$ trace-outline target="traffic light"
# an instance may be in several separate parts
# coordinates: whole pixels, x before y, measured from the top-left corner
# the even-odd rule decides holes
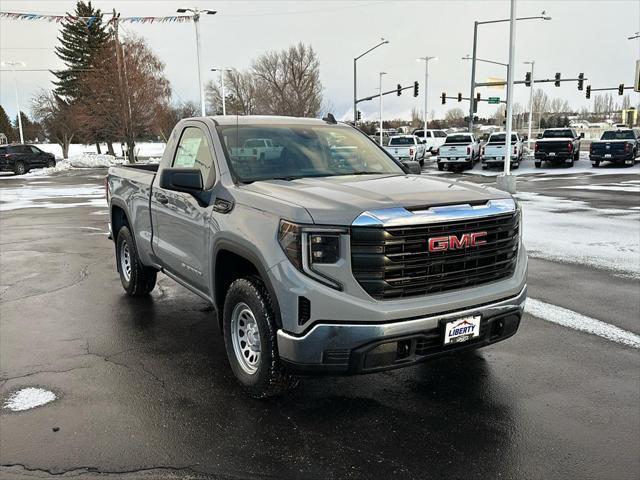
[[[618,88],[618,93],[619,95],[623,95],[624,91],[624,84],[620,84]]]
[[[418,81],[414,81],[414,90],[413,95],[414,97],[418,97],[419,93],[419,85]]]
[[[532,86],[531,85],[531,72],[527,72],[525,76],[525,85],[528,87]]]
[[[482,94],[478,93],[476,95],[476,101],[479,102],[481,101],[481,95]]]
[[[587,85],[586,90],[586,99],[590,99],[591,95],[591,85]]]
[[[402,92],[402,88],[401,84],[397,84],[397,96],[400,96]]]
[[[558,71],[555,75],[555,80],[554,85],[557,87],[561,86],[560,85],[561,73],[559,72]]]
[[[446,92],[442,92],[441,99],[443,105],[446,104]]]
[[[458,93],[457,97],[457,101],[460,102],[462,101],[462,93]]]
[[[359,121],[361,120],[361,111],[357,110],[357,115],[356,120]]]
[[[583,90],[584,80],[584,73],[580,73],[578,76],[578,89],[579,91]]]

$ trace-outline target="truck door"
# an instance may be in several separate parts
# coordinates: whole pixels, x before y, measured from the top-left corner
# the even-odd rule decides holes
[[[213,207],[200,205],[194,197],[187,193],[167,190],[159,187],[159,176],[156,176],[152,190],[151,207],[155,219],[153,248],[166,270],[202,292],[208,293],[208,273],[206,269],[209,264],[210,252],[209,218]],[[205,188],[211,188],[215,179],[212,142],[205,124],[195,121],[187,124],[182,132],[176,148],[171,166],[178,168],[200,168]]]

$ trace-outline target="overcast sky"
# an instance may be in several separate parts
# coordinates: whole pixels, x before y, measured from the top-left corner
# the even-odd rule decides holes
[[[451,107],[469,108],[449,99],[444,107],[439,98],[442,91],[454,97],[459,91],[468,97],[471,63],[460,58],[472,52],[473,21],[509,18],[509,1],[438,1],[289,1],[99,0],[92,3],[106,12],[115,7],[124,16],[173,15],[177,7],[197,7],[217,10],[219,14],[202,18],[203,68],[207,79],[214,77],[210,67],[221,65],[241,69],[247,68],[255,57],[268,50],[279,50],[299,41],[312,45],[319,55],[325,103],[339,118],[350,112],[353,93],[353,58],[377,43],[382,35],[391,41],[358,61],[358,96],[374,94],[378,85],[378,72],[385,71],[383,89],[390,89],[398,83],[409,85],[415,80],[420,81],[420,97],[416,99],[408,90],[401,97],[385,96],[385,117],[408,116],[412,107],[424,105],[424,64],[414,60],[421,55],[438,56],[438,60],[430,63],[428,110],[440,117]],[[636,0],[563,0],[547,1],[517,0],[517,16],[533,16],[545,9],[552,21],[522,21],[517,23],[515,79],[522,80],[528,68],[523,61],[536,60],[535,78],[552,78],[559,70],[564,78],[574,78],[582,71],[594,88],[632,84],[636,59],[640,57],[640,40],[626,39],[640,29],[640,1]],[[144,37],[166,65],[166,74],[171,82],[175,101],[188,100],[198,101],[194,24],[125,25],[126,29]],[[0,54],[2,61],[24,61],[30,69],[56,69],[62,66],[54,52],[59,25],[40,21],[31,22],[0,19]],[[478,57],[507,63],[508,58],[508,23],[479,26]],[[53,0],[0,0],[0,11],[63,14],[74,9],[75,1]],[[51,88],[52,75],[47,72],[22,72],[17,75],[21,104],[28,107],[31,96],[41,88]],[[572,106],[589,105],[573,81],[558,88],[549,83],[542,86],[549,96],[566,98]],[[1,72],[0,101],[12,117],[16,111],[12,73]],[[478,82],[493,77],[505,77],[505,69],[499,65],[478,64]],[[378,102],[360,104],[364,119],[377,118]],[[526,106],[529,89],[521,85],[515,89],[515,100]],[[502,90],[481,89],[482,96],[506,96]],[[495,111],[495,106],[481,104],[479,115],[488,115]],[[633,104],[640,102],[640,94],[631,92]]]

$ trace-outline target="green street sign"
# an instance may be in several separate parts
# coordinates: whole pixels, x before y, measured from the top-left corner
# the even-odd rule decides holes
[[[500,98],[498,97],[488,97],[488,103],[491,104],[499,104],[500,102]]]

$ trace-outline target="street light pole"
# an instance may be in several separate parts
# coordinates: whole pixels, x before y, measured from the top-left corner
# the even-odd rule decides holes
[[[529,111],[528,133],[527,142],[527,147],[530,151],[531,147],[532,126],[533,106],[533,95],[534,85],[533,81],[534,77],[534,71],[535,61],[528,62],[523,62],[526,64],[530,64],[531,68],[530,70],[532,82],[530,88]]]
[[[383,147],[383,104],[382,76],[386,74],[386,72],[379,72],[379,87],[380,91],[379,102],[379,132],[380,146]]]
[[[232,70],[233,69],[221,68],[214,68],[210,70],[214,72],[216,71],[220,71],[221,79],[221,95],[222,99],[223,115],[226,115],[226,99],[224,79],[225,72],[231,72]]]
[[[475,95],[476,57],[477,51],[477,29],[478,25],[498,23],[509,22],[513,20],[518,21],[539,19],[544,20],[551,20],[551,17],[546,15],[546,11],[542,11],[540,15],[536,16],[504,19],[484,21],[474,21],[474,28],[473,49],[472,64],[471,81],[470,90],[470,99],[473,99]],[[472,100],[470,103],[469,118],[469,132],[472,133],[473,127],[473,108],[474,104]]]
[[[201,48],[200,41],[199,22],[201,14],[215,15],[218,12],[206,9],[201,10],[197,8],[179,8],[176,12],[181,13],[191,12],[195,28],[196,40],[197,68],[200,93],[201,115],[206,116],[206,111],[204,89],[201,72],[201,65],[200,52]]]
[[[17,85],[16,72],[15,68],[12,68],[11,71],[13,75],[14,89],[16,101],[17,114],[19,131],[20,139],[20,143],[24,145],[24,138],[22,121],[18,90]],[[26,66],[25,62],[2,62],[1,65],[13,67],[18,66]]]
[[[376,45],[353,59],[353,77],[354,81],[353,90],[353,106],[354,124],[357,123],[357,60],[361,58],[370,52],[384,44],[388,44],[389,41],[381,37],[381,42]]]
[[[428,87],[428,68],[429,60],[437,60],[438,57],[434,56],[427,56],[416,59],[419,61],[425,61],[425,73],[424,96],[424,108],[423,117],[424,121],[423,140],[427,141],[426,140],[426,134],[428,122]]]
[[[502,184],[502,189],[515,194],[515,178],[510,178],[511,140],[512,123],[513,101],[513,82],[515,47],[516,21],[516,0],[510,0],[511,8],[510,28],[509,39],[509,56],[507,78],[507,101],[506,124],[505,146],[504,169],[504,173],[502,179],[498,178],[498,185]]]

